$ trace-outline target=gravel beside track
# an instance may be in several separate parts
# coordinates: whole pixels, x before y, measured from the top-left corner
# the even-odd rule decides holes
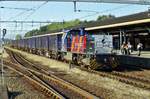
[[[35,55],[33,55],[23,52],[16,50],[15,51],[19,52],[23,55],[30,60],[33,60],[35,63],[48,66],[52,69],[49,69],[52,71],[53,70],[54,73],[64,79],[68,80],[68,81],[73,83],[81,87],[86,90],[102,97],[102,98],[109,99],[127,99],[131,98],[136,99],[149,99],[150,95],[150,91],[139,88],[123,83],[120,82],[116,80],[110,79],[109,78],[100,76],[96,74],[91,73],[81,70],[77,68],[72,68],[70,71],[68,64],[60,62],[59,62],[55,60],[50,59]]]
[[[9,92],[9,98],[12,99],[49,99],[46,97],[42,94],[41,94],[37,91],[30,85],[28,84],[24,77],[18,74],[17,74],[11,70],[5,67],[4,71],[5,69],[4,77],[5,75],[5,84],[7,85]]]
[[[131,72],[125,71],[126,74],[132,75],[136,75],[143,78],[148,78],[150,81],[150,70],[148,70],[142,69],[144,70],[137,71],[133,71]]]
[[[57,78],[52,76],[54,75],[50,74],[49,76],[44,76],[44,71],[43,73],[42,69],[39,69],[33,65],[31,65],[27,62],[24,62],[26,61],[21,58],[19,54],[13,53],[11,51],[11,53],[8,51],[10,54],[10,55],[14,61],[15,60],[18,63],[22,65],[20,66],[16,66],[19,68],[15,68],[18,69],[20,68],[21,73],[23,71],[29,70],[28,71],[28,72],[31,71],[33,75],[32,76],[28,75],[33,78],[35,76],[39,79],[40,79],[44,82],[49,86],[50,86],[56,90],[63,95],[70,99],[77,99],[75,98],[82,99],[98,99],[98,97],[96,97],[86,92],[85,92],[77,87],[74,86],[74,88],[72,84],[70,87],[70,84],[64,83],[65,82],[61,80],[61,81]],[[24,74],[27,74],[27,72],[24,72]],[[33,69],[36,68],[36,71]],[[21,67],[23,67],[22,69],[21,71]],[[47,79],[45,78],[50,77]],[[42,70],[42,75],[41,73]],[[23,69],[24,67],[24,70]]]

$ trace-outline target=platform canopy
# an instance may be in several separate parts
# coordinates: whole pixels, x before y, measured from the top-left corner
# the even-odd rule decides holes
[[[42,1],[55,2],[88,2],[101,3],[114,3],[127,4],[135,4],[146,5],[150,5],[150,0],[0,0],[1,1]]]

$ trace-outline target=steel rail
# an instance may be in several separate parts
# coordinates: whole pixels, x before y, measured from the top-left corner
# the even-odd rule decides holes
[[[41,68],[39,68],[38,70],[37,67],[34,66],[35,65],[19,55],[16,54],[16,53],[13,54],[17,55],[17,56],[20,59],[20,61],[26,61],[26,64],[34,67],[33,68],[27,67],[26,66],[24,68],[31,72],[32,74],[39,76],[39,77],[42,77],[43,79],[47,79],[48,81],[53,81],[56,82],[57,84],[59,84],[65,88],[66,88],[66,91],[68,89],[68,90],[72,90],[78,93],[79,94],[84,97],[85,99],[99,99],[97,96],[93,95],[88,92],[66,81],[65,81],[63,79],[61,79],[54,75],[49,72],[48,72],[45,70]],[[21,65],[23,64],[19,62],[19,60],[17,60],[17,58],[15,58],[16,56],[14,57],[16,60]],[[37,68],[33,70],[33,68]],[[28,62],[28,64],[27,63]],[[42,72],[41,72],[42,71]]]
[[[148,90],[150,90],[150,87],[149,80],[147,79],[134,76],[128,75],[121,73],[116,73],[118,72],[114,73],[116,72],[112,73],[103,72],[92,70],[87,70],[86,68],[80,67],[79,68],[79,69],[89,72],[99,75],[103,77],[107,77],[111,79],[117,80],[124,83],[129,84],[136,87],[142,88]]]
[[[13,64],[7,61],[5,61],[5,64],[10,64],[15,66],[13,67],[6,65],[4,66],[6,66],[12,70],[22,75],[29,80],[34,83],[41,88],[41,89],[44,93],[45,94],[48,96],[52,97],[50,98],[59,99],[65,99],[65,97],[63,96],[52,88],[52,87],[49,86],[42,80],[35,75],[26,68],[20,65]],[[16,63],[20,64],[12,55],[11,58],[13,58],[13,59]]]
[[[121,82],[129,84],[134,86],[137,87],[150,90],[150,83],[149,85],[150,81],[149,79],[147,79],[131,75],[128,75],[124,73],[118,72],[112,72],[110,73],[98,71],[93,70],[89,70],[83,67],[76,67],[78,68],[85,71],[100,75],[101,76],[106,77],[117,80]],[[28,60],[24,58],[25,60],[30,61]],[[66,62],[68,62],[67,60]]]
[[[19,71],[21,70],[14,68],[19,66],[15,64],[7,61],[5,61],[5,64],[8,64],[6,65],[5,66],[14,71],[21,75],[22,75],[30,81],[32,82],[30,83],[36,84],[40,90],[41,91],[45,94],[50,97],[53,97],[55,99],[65,99],[63,96],[58,93],[53,89],[49,86],[48,86],[41,80],[30,72],[28,71],[26,71],[26,73],[28,72],[30,74],[25,74],[25,72],[22,71],[24,70]],[[13,65],[13,67],[11,66],[9,65]],[[25,68],[24,69],[25,71]]]

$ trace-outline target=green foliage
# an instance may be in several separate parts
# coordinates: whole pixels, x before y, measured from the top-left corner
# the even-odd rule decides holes
[[[73,26],[79,25],[80,24],[80,20],[78,19],[75,20],[66,22],[65,21],[63,22],[51,23],[51,24],[40,27],[39,31],[38,29],[32,30],[26,33],[25,36],[26,37],[28,37],[36,35],[44,34],[49,32],[50,31],[60,30]]]
[[[80,24],[80,20],[76,19],[77,20],[65,22],[59,23],[55,23],[48,25],[48,31],[59,30],[65,28],[72,27],[70,26],[75,26]]]
[[[15,38],[17,40],[23,39],[21,38],[23,37],[19,34],[17,34]]]
[[[115,18],[115,16],[110,14],[108,15],[106,15],[98,16],[97,21],[102,21],[103,20]]]
[[[44,26],[40,27],[40,32],[44,32],[48,31],[48,26]]]
[[[32,30],[26,33],[25,36],[26,37],[34,36],[35,35],[39,35],[37,34],[41,32],[37,29],[33,29],[35,30]]]
[[[64,22],[66,21],[62,22],[51,23],[51,24],[40,27],[40,29],[35,29],[30,31],[25,34],[25,37],[28,37],[37,35],[49,33],[49,31],[52,33],[57,30],[57,31],[61,31],[61,30],[75,26],[77,26],[81,24],[87,24],[92,22],[96,22],[94,20],[88,21],[87,20],[81,21],[78,19],[71,21]],[[96,21],[101,21],[106,19],[115,18],[115,16],[111,15],[101,15],[103,16],[99,16]]]

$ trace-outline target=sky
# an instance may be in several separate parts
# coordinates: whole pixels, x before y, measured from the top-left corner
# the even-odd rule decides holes
[[[106,15],[110,14],[114,15],[118,17],[145,11],[147,11],[150,6],[146,5],[139,5],[123,4],[97,3],[77,3],[77,10],[84,10],[81,12],[74,12],[74,7],[73,3],[55,2],[37,2],[33,1],[27,2],[18,2],[16,1],[12,2],[0,1],[0,20],[3,21],[45,21],[62,22],[63,20],[67,21],[76,19],[85,20],[96,20],[96,18],[100,15]],[[20,34],[23,35],[28,31],[33,29],[38,28],[41,26],[45,25],[47,24],[36,24],[28,23],[30,24],[8,23],[0,23],[0,25],[1,29],[5,28],[7,29],[7,33],[6,38],[10,38],[14,39],[16,34]],[[26,10],[21,9],[23,8],[26,8]],[[1,8],[1,7],[5,7],[6,8]]]

